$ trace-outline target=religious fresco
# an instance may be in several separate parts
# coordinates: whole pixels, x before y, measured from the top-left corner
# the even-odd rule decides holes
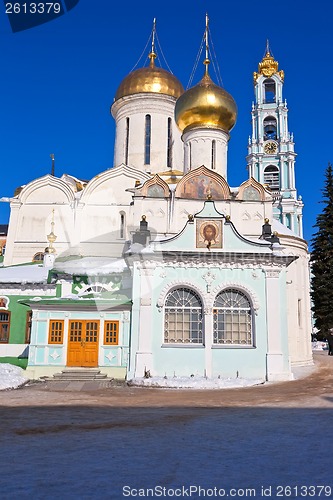
[[[147,188],[147,197],[160,198],[165,197],[165,190],[160,185],[156,184],[155,184]]]
[[[221,199],[225,199],[223,187],[214,179],[210,178],[205,175],[199,175],[189,179],[182,185],[179,193],[177,193],[180,198],[199,199],[207,199],[210,195],[213,200]]]
[[[196,248],[207,248],[209,249],[214,248],[222,248],[222,220],[206,220],[202,221],[197,219],[196,222]]]
[[[0,299],[0,309],[4,309],[8,310],[9,298],[7,297],[1,296]]]
[[[255,188],[253,186],[249,186],[245,188],[243,192],[243,200],[246,201],[259,201],[261,200],[261,196],[259,191]]]

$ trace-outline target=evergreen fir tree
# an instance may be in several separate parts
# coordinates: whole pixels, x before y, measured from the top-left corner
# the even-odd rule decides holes
[[[329,329],[333,327],[333,169],[331,163],[329,163],[325,173],[325,184],[322,191],[324,207],[322,211],[317,217],[315,227],[317,231],[312,239],[311,270],[312,268],[312,290],[311,294],[313,305],[312,309],[314,316],[316,328],[321,331],[318,334],[318,339],[322,339],[326,337]]]

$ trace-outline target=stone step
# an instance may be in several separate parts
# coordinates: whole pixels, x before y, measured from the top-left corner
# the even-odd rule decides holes
[[[104,380],[108,378],[106,374],[101,373],[99,369],[93,368],[82,369],[78,368],[71,369],[67,369],[63,370],[59,373],[55,373],[52,377],[41,377],[41,379],[48,382],[57,381],[79,381],[83,382],[88,381],[93,381]]]

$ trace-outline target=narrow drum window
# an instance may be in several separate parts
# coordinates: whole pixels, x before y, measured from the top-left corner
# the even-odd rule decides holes
[[[216,168],[216,142],[214,139],[212,142],[211,159],[211,169],[215,170]]]
[[[172,122],[171,118],[168,118],[168,125],[167,148],[167,166],[168,168],[172,168],[172,158],[173,148],[172,129]]]
[[[10,312],[6,312],[2,311],[0,313],[0,343],[8,343],[9,341],[10,318]]]
[[[63,342],[64,322],[64,320],[51,320],[49,326],[49,344],[62,344]]]
[[[126,214],[122,213],[120,215],[120,238],[125,238],[125,215]]]
[[[126,119],[126,120],[125,145],[125,162],[124,160],[125,165],[128,165],[129,146],[129,124],[130,120],[128,116]]]
[[[119,321],[105,321],[104,334],[104,344],[107,345],[113,344],[114,345],[118,345],[119,337]]]
[[[151,143],[151,116],[146,114],[145,119],[145,160],[144,164],[149,165],[150,163]]]

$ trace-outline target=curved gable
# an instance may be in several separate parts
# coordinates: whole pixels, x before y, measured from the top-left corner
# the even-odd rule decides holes
[[[145,182],[140,191],[140,195],[142,196],[156,198],[166,198],[170,196],[170,191],[168,185],[164,180],[160,178],[158,174],[155,174],[154,177]]]
[[[175,196],[179,198],[196,199],[206,199],[210,194],[212,200],[223,200],[230,199],[231,194],[229,186],[225,179],[219,174],[203,166],[200,167],[189,172],[181,179],[176,188]]]
[[[100,203],[110,202],[114,195],[114,198],[119,197],[120,192],[124,193],[124,197],[131,197],[132,195],[124,191],[128,188],[134,187],[135,181],[139,180],[141,184],[152,177],[148,174],[123,164],[117,167],[111,168],[99,174],[90,180],[84,190],[81,199],[82,202],[86,202],[91,199],[98,201]]]
[[[75,200],[75,195],[70,186],[62,180],[51,175],[47,175],[43,177],[35,180],[26,185],[18,195],[18,200],[23,204],[27,203],[68,204]]]
[[[252,177],[240,185],[236,199],[246,201],[265,201],[266,197],[268,194],[262,184],[261,184]]]

